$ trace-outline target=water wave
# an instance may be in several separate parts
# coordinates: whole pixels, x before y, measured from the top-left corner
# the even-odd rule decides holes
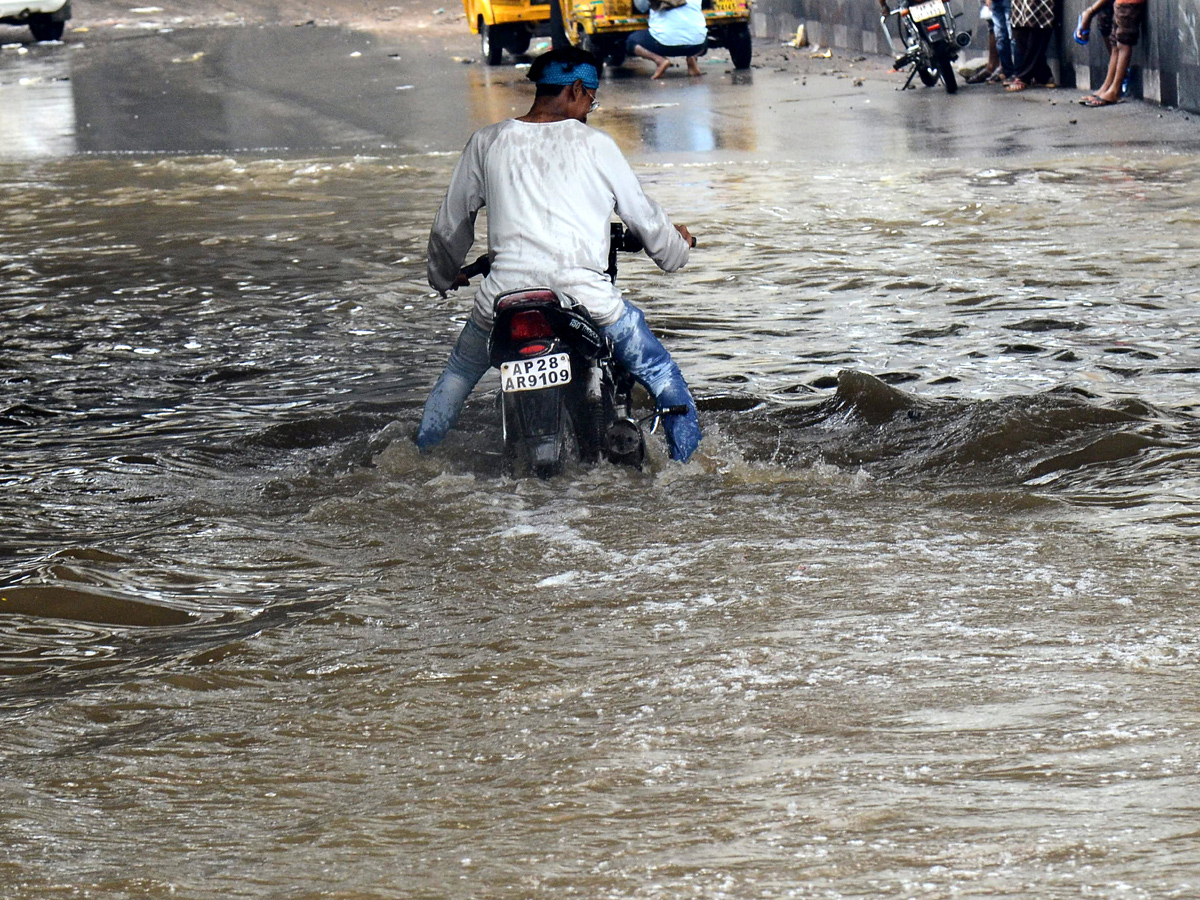
[[[1150,494],[1171,467],[1190,466],[1200,430],[1200,423],[1185,413],[1171,413],[1134,399],[1105,402],[1077,388],[1059,388],[1040,393],[985,400],[929,397],[903,390],[863,371],[843,370],[832,397],[806,406],[764,411],[751,419],[746,448],[747,456],[804,466],[818,460],[846,469],[863,468],[876,478],[931,488],[973,485],[995,487],[1027,487],[1048,491],[1067,486],[1075,497],[1089,485],[1095,502],[1103,499],[1107,480],[1118,479],[1123,484],[1122,499],[1134,471]]]

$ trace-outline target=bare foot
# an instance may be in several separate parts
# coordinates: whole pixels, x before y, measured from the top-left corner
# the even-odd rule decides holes
[[[673,64],[667,59],[665,59],[659,63],[654,74],[651,76],[653,81],[662,78],[665,73]]]
[[[687,67],[688,75],[694,77],[703,76],[705,73],[700,68],[695,58],[693,57],[687,57]]]

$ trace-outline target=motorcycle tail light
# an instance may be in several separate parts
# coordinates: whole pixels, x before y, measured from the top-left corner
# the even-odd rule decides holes
[[[943,26],[939,23],[931,23],[928,27],[928,31],[933,31],[940,30]]]
[[[512,341],[524,341],[541,338],[552,338],[554,334],[549,322],[543,313],[533,310],[516,313],[511,320],[509,331]]]
[[[518,353],[523,356],[533,356],[545,352],[548,348],[546,344],[534,343],[523,346],[519,348]]]

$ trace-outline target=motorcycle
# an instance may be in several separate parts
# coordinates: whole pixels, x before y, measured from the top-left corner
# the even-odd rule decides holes
[[[646,457],[646,422],[652,435],[665,415],[687,415],[687,406],[659,408],[641,418],[633,416],[634,377],[613,357],[611,341],[580,304],[546,287],[509,291],[496,298],[489,348],[491,366],[500,370],[500,401],[505,471],[516,478],[531,474],[544,479],[559,474],[570,460],[594,465],[602,456],[613,463],[641,469]],[[620,223],[611,223],[608,277],[616,282],[618,252],[641,252],[641,242]],[[467,278],[487,274],[491,264],[486,254],[460,271]]]
[[[947,0],[902,0],[901,5],[880,17],[880,23],[891,52],[896,56],[894,69],[900,71],[909,66],[913,67],[901,90],[907,89],[916,76],[927,86],[932,86],[941,78],[947,93],[953,94],[959,89],[952,63],[958,58],[959,50],[969,46],[971,39],[970,31],[956,31],[953,20],[959,16],[950,12]],[[898,35],[904,52],[897,55],[896,44],[888,28],[888,18],[896,18]]]

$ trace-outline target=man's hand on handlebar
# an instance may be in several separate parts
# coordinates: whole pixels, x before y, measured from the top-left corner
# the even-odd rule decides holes
[[[675,225],[677,230],[691,248],[695,248],[697,245],[697,240],[690,232],[686,226],[682,225]]]
[[[470,278],[481,275],[486,276],[490,271],[490,258],[487,254],[483,254],[472,263],[461,268],[449,290],[451,291],[470,285]]]

